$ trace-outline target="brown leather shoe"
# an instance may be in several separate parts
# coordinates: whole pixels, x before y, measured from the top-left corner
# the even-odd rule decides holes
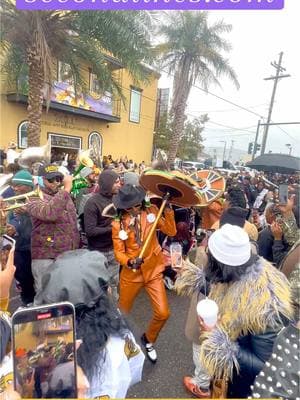
[[[192,393],[195,396],[199,398],[211,398],[211,391],[209,390],[204,390],[194,383],[193,378],[186,376],[183,380],[184,385],[188,391]]]

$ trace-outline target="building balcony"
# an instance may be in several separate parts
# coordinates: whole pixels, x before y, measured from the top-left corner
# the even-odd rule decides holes
[[[55,81],[52,86],[51,99],[49,109],[69,113],[75,115],[102,120],[107,122],[114,123],[120,122],[121,104],[121,99],[113,96],[108,92],[101,94],[91,91],[84,94],[75,94],[73,86],[69,81]],[[28,104],[28,87],[27,78],[20,80],[14,85],[10,84],[6,92],[7,100],[10,102]],[[46,101],[44,101],[44,107],[46,107]],[[120,80],[121,78],[121,69],[120,71]]]

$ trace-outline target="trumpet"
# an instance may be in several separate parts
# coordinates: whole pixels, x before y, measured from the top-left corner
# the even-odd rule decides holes
[[[23,207],[28,203],[29,199],[34,197],[38,198],[42,200],[43,198],[43,193],[39,187],[37,187],[37,189],[27,193],[15,196],[13,196],[9,198],[3,199],[3,202],[8,203],[12,203],[12,204],[0,210],[3,211],[8,211],[22,207]]]

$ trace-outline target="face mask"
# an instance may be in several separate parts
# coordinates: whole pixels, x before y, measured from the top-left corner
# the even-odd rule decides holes
[[[38,184],[41,188],[45,188],[44,181],[43,182],[43,177],[39,176],[38,177],[38,181],[37,179]]]

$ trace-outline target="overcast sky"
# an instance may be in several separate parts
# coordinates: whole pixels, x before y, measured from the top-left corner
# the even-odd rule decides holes
[[[232,24],[232,32],[226,35],[233,48],[229,55],[230,62],[237,74],[240,85],[239,91],[225,78],[221,78],[222,89],[211,85],[209,91],[246,108],[266,118],[267,116],[274,81],[265,81],[264,78],[274,75],[275,69],[269,64],[278,60],[280,51],[284,52],[282,65],[291,76],[280,80],[277,87],[275,102],[272,115],[272,122],[300,122],[300,54],[299,49],[300,27],[300,0],[286,0],[285,9],[277,11],[210,11],[210,20],[214,21],[223,18],[226,23]],[[247,150],[249,141],[254,141],[257,123],[259,116],[242,110],[197,89],[193,88],[189,98],[187,111],[189,118],[203,114],[208,113],[210,119],[203,134],[205,147],[224,146],[219,141],[226,140],[228,148],[234,139],[234,148]],[[270,126],[266,151],[288,153],[287,144],[292,144],[292,155],[300,156],[300,125],[281,125],[282,130],[277,126]],[[171,87],[170,77],[162,76],[159,82],[159,87]],[[258,143],[261,143],[263,128],[261,128]],[[215,124],[220,124],[235,128],[235,130],[220,126]]]

